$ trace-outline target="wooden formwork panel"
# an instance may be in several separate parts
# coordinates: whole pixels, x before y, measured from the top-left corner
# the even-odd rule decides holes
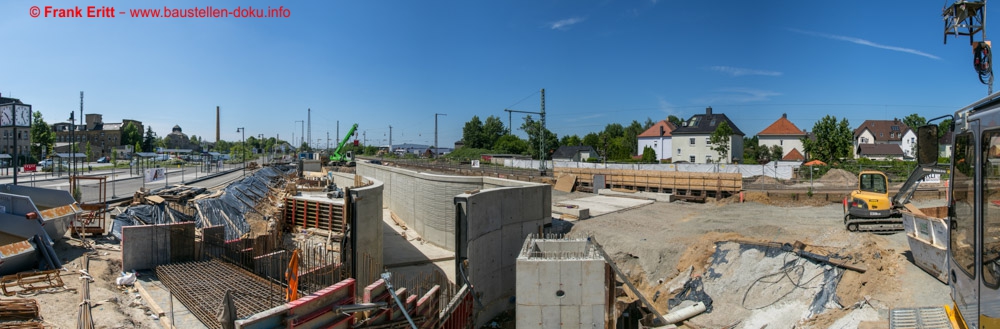
[[[742,190],[742,175],[738,173],[712,173],[640,170],[608,169],[576,168],[555,168],[556,176],[564,174],[572,174],[577,176],[580,184],[584,186],[593,186],[593,175],[604,175],[606,184],[613,187],[626,187],[665,190],[674,190],[678,189],[712,191],[735,193]]]
[[[337,204],[290,198],[286,198],[283,213],[284,221],[286,225],[302,228],[315,228],[333,231],[335,233],[343,233],[345,206],[341,204]]]

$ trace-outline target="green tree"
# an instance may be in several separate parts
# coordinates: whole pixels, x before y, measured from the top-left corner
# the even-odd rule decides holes
[[[907,116],[903,119],[903,123],[907,126],[915,131],[919,127],[926,125],[926,118],[923,117],[915,113],[914,113]]]
[[[91,146],[91,142],[88,140],[85,146],[86,161],[92,161],[93,156],[93,152]]]
[[[142,146],[140,142],[136,141],[134,147],[134,152],[136,153],[143,152]]]
[[[497,141],[502,137],[507,134],[507,129],[500,118],[491,115],[484,122],[481,130],[482,134],[483,148],[489,149],[493,149]]]
[[[731,137],[734,133],[732,129],[725,120],[718,124],[715,130],[711,135],[709,141],[712,146],[711,149],[717,152],[719,156],[717,162],[722,163],[730,163],[730,155],[729,157]]]
[[[743,164],[755,164],[760,163],[759,148],[759,141],[757,135],[752,137],[744,137],[744,155]]]
[[[624,130],[624,136],[627,143],[627,147],[629,151],[630,159],[632,155],[638,155],[639,153],[637,142],[637,136],[645,130],[642,124],[635,120],[633,120]]]
[[[672,123],[676,126],[674,127],[681,127],[682,125],[683,120],[680,118],[674,115],[670,115],[667,117],[667,121]]]
[[[235,143],[230,149],[230,158],[234,161],[242,162],[249,158],[249,150],[244,143]],[[308,147],[304,141],[303,143],[303,147]]]
[[[643,131],[644,131],[652,127],[655,123],[651,118],[647,117],[647,118],[643,124]]]
[[[151,130],[151,127],[147,127],[147,130],[144,138],[142,142],[142,149],[148,151],[152,152],[157,146],[157,140],[158,138],[156,133]]]
[[[582,140],[576,135],[575,134],[573,135],[565,135],[561,138],[560,142],[560,146],[579,146],[583,144]]]
[[[494,147],[493,151],[504,154],[525,154],[529,147],[528,142],[520,138],[515,135],[508,134],[501,137],[496,143]]]
[[[641,161],[644,162],[649,163],[653,163],[657,162],[655,150],[652,148],[648,146],[646,146],[643,150]]]
[[[470,121],[466,122],[463,128],[463,135],[464,147],[475,148],[485,148],[486,140],[483,130],[483,125],[478,116],[473,116]]]
[[[30,152],[31,156],[36,159],[41,159],[48,155],[52,154],[55,137],[49,125],[43,119],[41,112],[35,111],[33,114],[33,122],[30,129],[30,139],[31,137]]]
[[[311,152],[313,151],[311,147],[309,146],[307,142],[302,142],[302,143],[299,148],[300,152]],[[238,144],[236,145],[240,145],[242,144]]]
[[[215,152],[224,153],[229,153],[232,146],[232,143],[229,142],[224,140],[220,140],[215,146]]]
[[[783,150],[782,146],[778,145],[772,145],[769,151],[769,155],[770,159],[774,161],[778,161],[782,159],[783,157]]]
[[[803,147],[805,151],[811,159],[818,159],[826,162],[830,164],[836,160],[848,157],[852,154],[851,150],[853,143],[853,134],[846,117],[838,122],[836,117],[831,115],[826,115],[814,124],[812,131],[815,137],[815,140],[805,137],[802,138]]]
[[[119,145],[132,145],[142,141],[142,133],[134,123],[130,122],[123,127],[120,142],[122,143]]]
[[[586,134],[582,140],[582,145],[587,145],[592,147],[596,150],[601,149],[602,145],[600,135],[591,131],[590,133]]]
[[[540,121],[534,121],[530,115],[525,117],[524,122],[520,128],[528,135],[528,153],[533,157],[539,157],[539,146],[541,145],[543,154],[540,156],[547,159],[550,155],[558,146],[558,139],[557,135],[553,133],[546,128],[543,128]]]
[[[944,136],[947,132],[951,130],[952,122],[953,124],[952,119],[943,119],[938,125],[938,138],[940,138]]]

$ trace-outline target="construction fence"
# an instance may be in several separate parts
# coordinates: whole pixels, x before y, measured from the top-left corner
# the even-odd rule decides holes
[[[607,188],[646,192],[668,193],[682,195],[723,197],[739,193],[743,187],[742,175],[735,173],[705,173],[647,170],[607,169],[573,168],[558,167],[554,170],[557,176],[568,175],[575,175],[578,183],[582,188],[599,189]]]

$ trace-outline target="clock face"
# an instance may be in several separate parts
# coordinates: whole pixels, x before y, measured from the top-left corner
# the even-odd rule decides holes
[[[0,126],[11,126],[13,123],[13,106],[4,106],[0,108]]]
[[[16,105],[14,113],[15,117],[14,120],[16,126],[22,127],[26,127],[30,126],[31,120],[31,111],[30,107],[21,105]]]

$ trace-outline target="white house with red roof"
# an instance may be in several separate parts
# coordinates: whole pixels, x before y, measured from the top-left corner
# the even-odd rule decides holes
[[[652,148],[656,153],[656,158],[661,161],[665,160],[672,159],[672,139],[671,132],[676,129],[673,123],[665,120],[661,120],[648,129],[637,136],[637,149],[640,156],[646,147]]]
[[[863,157],[875,159],[888,158],[910,158],[915,157],[916,133],[899,119],[892,120],[865,120],[854,132],[854,154],[855,158]],[[888,144],[884,146],[864,146],[873,144]]]
[[[757,134],[758,140],[758,144],[761,148],[765,147],[780,146],[782,150],[782,161],[805,161],[802,139],[807,136],[806,132],[800,129],[787,118],[787,114],[783,114],[782,117]]]

